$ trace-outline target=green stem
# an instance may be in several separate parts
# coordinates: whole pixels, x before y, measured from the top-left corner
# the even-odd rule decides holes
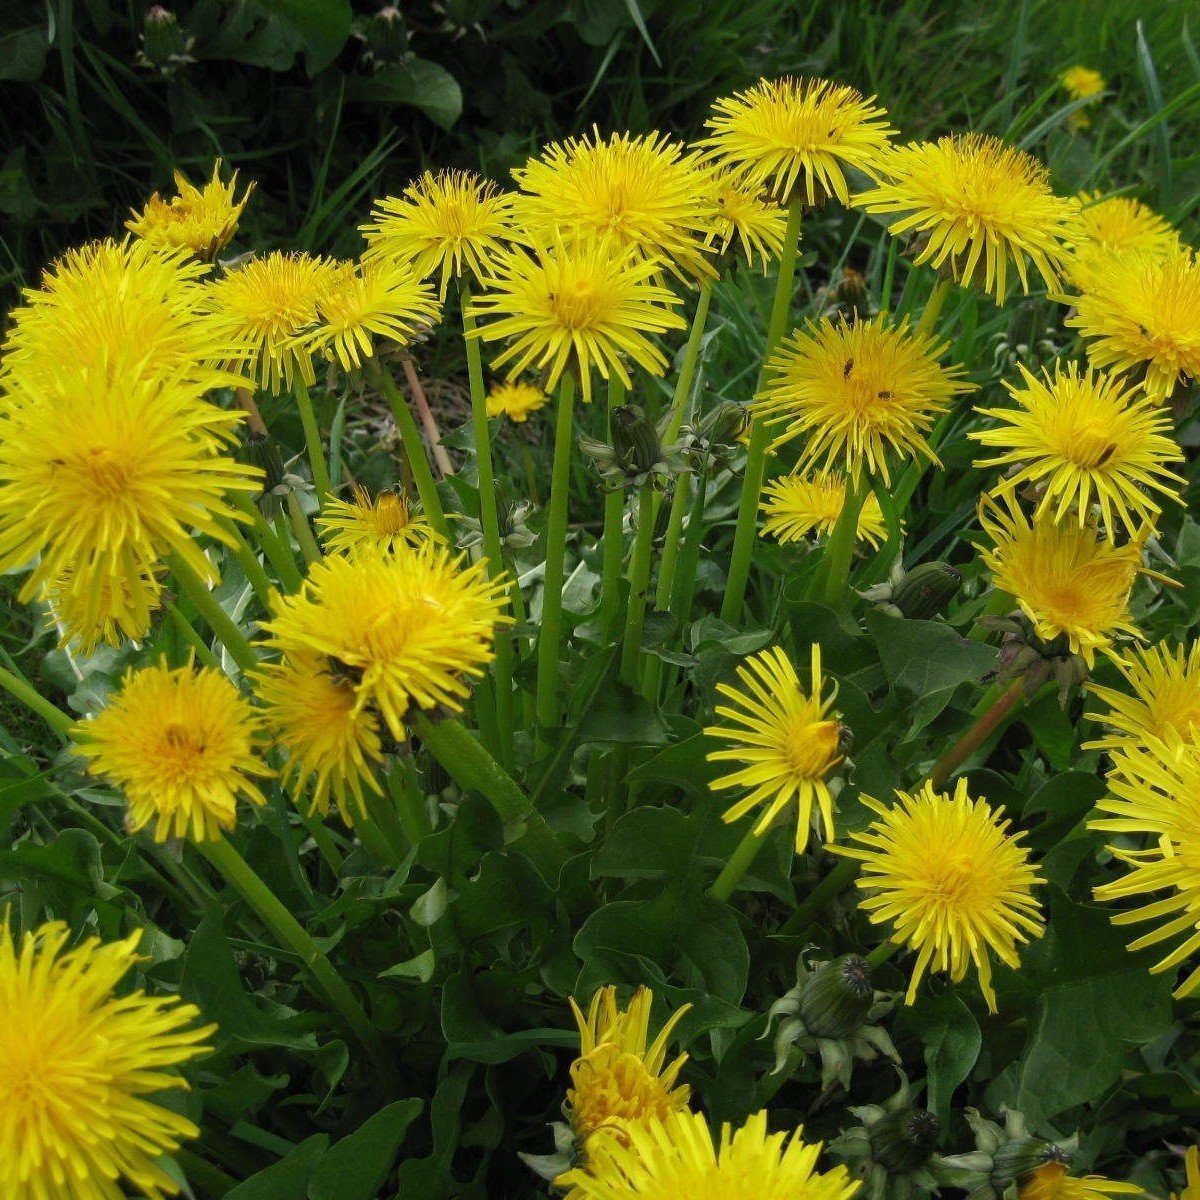
[[[680,552],[683,521],[692,487],[692,479],[690,473],[677,476],[659,567],[655,596],[655,608],[659,611],[668,611],[673,584],[676,579]],[[656,703],[658,691],[661,681],[663,661],[655,656],[650,656],[646,662],[642,679],[642,693],[652,704]]]
[[[842,859],[796,908],[792,914],[779,930],[780,934],[789,935],[802,934],[815,917],[847,886],[852,882],[858,871],[858,862],[848,859]]]
[[[166,607],[170,618],[198,659],[206,666],[220,669],[220,660],[200,636],[186,616],[173,601],[168,601]]]
[[[918,334],[931,334],[941,313],[954,281],[947,276],[939,276],[930,293],[915,331]]]
[[[303,510],[298,495],[293,491],[289,491],[286,499],[291,526],[299,544],[306,565],[310,565],[320,560],[322,553],[313,533],[307,517]]]
[[[65,740],[70,729],[74,722],[71,716],[40,695],[30,683],[20,675],[0,666],[0,686],[10,695],[41,718],[45,723]]]
[[[889,960],[901,947],[898,943],[891,941],[885,941],[874,948],[866,957],[866,964],[873,969],[879,967]]]
[[[630,567],[628,600],[619,678],[628,686],[637,687],[647,597],[652,561],[654,523],[654,491],[651,484],[645,483],[639,497],[637,532]]]
[[[569,369],[563,374],[557,402],[552,478],[545,541],[545,567],[542,618],[537,650],[536,716],[542,731],[553,728],[560,717],[557,692],[562,621],[562,591],[564,583],[574,395],[574,376]]]
[[[373,372],[375,379],[388,402],[401,437],[410,472],[415,485],[426,517],[437,531],[449,544],[453,542],[421,435],[407,402],[389,373],[373,359]]]
[[[1025,682],[1023,677],[1019,677],[1010,683],[994,702],[983,712],[966,732],[936,761],[929,774],[929,780],[935,791],[940,791],[958,768],[991,736],[1022,700],[1024,696]]]
[[[622,486],[605,493],[603,521],[601,583],[601,603],[599,615],[600,631],[606,640],[615,634],[620,607],[620,580],[624,546],[623,527],[625,492]],[[611,442],[613,413],[624,401],[624,384],[613,371],[608,381],[607,406],[607,433]]]
[[[336,877],[340,873],[344,860],[330,832],[319,817],[306,810],[304,806],[296,802],[292,798],[301,821],[325,862]]]
[[[412,764],[406,757],[397,758],[395,767],[387,776],[386,782],[395,804],[401,824],[408,839],[414,845],[431,832],[432,828],[424,796]]]
[[[295,557],[289,542],[280,538],[254,501],[243,493],[235,493],[232,498],[236,506],[249,517],[257,541],[285,589],[291,593],[301,586],[302,576],[296,564]]]
[[[669,446],[676,441],[688,410],[690,397],[708,317],[713,285],[711,280],[706,280],[701,286],[672,400],[671,414],[665,430],[664,445]]]
[[[225,523],[224,528],[230,538],[232,552],[242,571],[264,608],[269,608],[272,591],[272,584],[254,552],[234,523],[230,521]]]
[[[756,832],[757,820],[755,820],[734,851],[709,890],[710,896],[721,901],[728,901],[734,890],[756,858],[770,831]]]
[[[331,484],[319,428],[309,393],[303,380],[298,375],[294,381],[293,394],[296,402],[302,425],[319,508],[323,508],[331,492]]]
[[[215,841],[197,843],[198,849],[250,906],[267,927],[302,961],[315,983],[319,996],[341,1016],[367,1052],[381,1078],[390,1085],[396,1078],[394,1066],[370,1020],[355,997],[351,989],[310,935],[227,840],[219,838]]]
[[[847,477],[843,505],[824,551],[822,600],[828,607],[836,606],[844,597],[847,589],[850,566],[856,539],[859,514],[869,488],[865,475],[857,480]]]
[[[250,643],[233,620],[220,605],[213,594],[188,563],[176,552],[168,556],[167,563],[181,590],[189,599],[242,671],[250,672],[257,666],[257,660]]]
[[[504,576],[504,567],[487,411],[480,342],[473,334],[476,324],[469,310],[470,292],[464,281],[459,288],[470,391],[482,533],[489,577],[496,581]],[[497,729],[502,758],[506,762],[511,762],[513,729],[513,682],[514,650],[512,636],[505,630],[501,630],[495,640],[494,680]]]
[[[757,530],[760,500],[770,438],[765,422],[755,417],[752,422],[729,571],[720,616],[723,621],[735,625],[740,621]],[[769,323],[760,384],[771,356],[783,338],[790,310],[802,215],[802,201],[796,198],[790,205],[783,249],[780,260],[773,305]]]

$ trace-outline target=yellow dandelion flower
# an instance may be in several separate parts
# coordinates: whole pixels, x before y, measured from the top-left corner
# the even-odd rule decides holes
[[[87,758],[89,772],[105,776],[124,793],[128,806],[128,824],[135,833],[153,822],[153,837],[159,842],[179,837],[206,842],[235,827],[238,798],[260,806],[266,799],[250,776],[268,776],[271,772],[257,754],[256,745],[262,721],[225,675],[214,668],[170,668],[163,663],[128,671],[119,692],[99,715],[76,723],[72,730],[79,752]]]
[[[1200,640],[1187,649],[1178,645],[1173,651],[1163,644],[1132,649],[1116,664],[1132,694],[1090,683],[1087,690],[1107,705],[1106,712],[1088,712],[1089,717],[1105,726],[1108,733],[1087,747],[1114,750],[1131,746],[1144,746],[1148,741],[1171,742],[1178,740],[1200,747]]]
[[[786,212],[776,202],[764,196],[759,188],[745,183],[734,173],[728,170],[716,170],[711,182],[713,211],[708,238],[709,244],[715,244],[722,255],[736,243],[745,255],[748,265],[753,266],[756,258],[760,260],[764,271],[782,252],[786,228]]]
[[[550,397],[541,389],[527,382],[517,381],[498,383],[491,388],[486,398],[486,410],[489,418],[504,416],[516,423],[525,423],[530,414],[544,407]]]
[[[429,540],[440,541],[440,536],[421,514],[413,511],[402,494],[391,490],[381,491],[374,499],[363,486],[355,485],[353,500],[331,499],[316,521],[328,549],[334,552],[351,554],[363,548],[378,548],[391,554],[405,547],[416,547]]]
[[[472,305],[472,315],[486,322],[472,333],[488,342],[506,338],[510,342],[493,364],[497,368],[511,363],[507,378],[511,381],[533,366],[548,371],[546,390],[553,390],[565,369],[576,368],[585,401],[590,401],[593,366],[606,380],[613,371],[628,388],[633,384],[623,360],[627,357],[650,374],[663,375],[669,363],[648,335],[685,327],[685,320],[674,310],[681,298],[654,280],[661,269],[656,262],[642,258],[631,246],[621,250],[609,241],[578,238],[529,252],[517,247],[497,261],[495,277]]]
[[[1107,1197],[1119,1195],[1141,1194],[1143,1189],[1134,1184],[1110,1180],[1098,1175],[1076,1177],[1068,1175],[1066,1165],[1057,1161],[1050,1161],[1036,1168],[1019,1183],[1018,1190],[1018,1200],[1103,1200]]]
[[[47,583],[42,596],[60,630],[60,646],[74,643],[83,654],[91,654],[100,643],[116,646],[127,640],[140,641],[150,632],[153,613],[159,608],[162,588],[156,572],[148,567],[141,569],[133,582],[113,575],[82,578],[74,567],[68,567],[61,575]]]
[[[296,374],[309,387],[315,382],[311,343],[303,336],[313,331],[320,321],[319,303],[327,296],[338,277],[338,265],[330,260],[304,254],[275,251],[233,267],[207,286],[204,302],[217,338],[240,349],[248,373],[263,389],[273,393],[290,388]]]
[[[942,367],[937,360],[947,347],[930,336],[910,329],[906,323],[893,327],[884,314],[870,319],[821,319],[790,335],[770,359],[766,384],[753,403],[754,412],[769,424],[783,426],[773,443],[776,448],[798,437],[805,440],[796,469],[824,472],[840,466],[857,480],[866,471],[890,482],[889,461],[894,457],[906,459],[920,455],[934,463],[940,462],[924,438],[936,415],[946,410],[955,395],[970,390],[957,366]]]
[[[104,608],[108,618],[129,629],[142,625],[147,608],[157,603],[157,588],[151,579],[156,562],[171,553],[179,554],[203,579],[214,580],[215,571],[192,537],[194,529],[219,541],[229,541],[221,520],[241,516],[224,498],[227,491],[256,492],[260,487],[258,470],[224,455],[244,414],[220,409],[202,399],[203,389],[177,371],[146,375],[133,347],[129,363],[115,362],[102,372],[67,356],[23,391],[22,403],[0,417],[0,571],[34,566],[21,597],[27,601],[52,586],[62,604],[65,586],[72,595],[66,602],[93,621]],[[104,581],[122,583],[88,597],[85,589],[104,587]]]
[[[1071,202],[1052,193],[1046,168],[1033,157],[989,135],[973,133],[894,148],[882,163],[883,184],[856,197],[855,204],[870,212],[890,216],[889,232],[894,236],[916,234],[919,248],[915,261],[948,271],[960,285],[977,284],[1001,303],[1008,291],[1010,267],[1015,267],[1023,293],[1030,291],[1029,264],[1033,265],[1048,287],[1054,287],[1068,248],[1074,210]]]
[[[1189,741],[1169,734],[1165,739],[1148,738],[1141,744],[1128,743],[1122,750],[1123,769],[1109,774],[1106,780],[1108,791],[1096,804],[1097,813],[1109,815],[1092,817],[1088,827],[1100,831],[1147,836],[1155,842],[1153,853],[1159,853],[1163,841],[1182,843],[1189,842],[1200,825],[1200,750]]]
[[[579,1144],[584,1148],[598,1131],[624,1138],[631,1124],[664,1118],[674,1111],[687,1108],[691,1088],[676,1083],[688,1055],[681,1054],[668,1064],[666,1060],[667,1048],[675,1028],[691,1006],[683,1005],[665,1023],[652,1043],[649,1039],[649,1025],[653,999],[652,990],[639,986],[625,1010],[618,1008],[615,986],[606,986],[594,993],[586,1018],[572,997],[569,1003],[580,1032],[581,1050],[570,1069],[572,1085],[567,1094],[565,1109]]]
[[[716,706],[715,713],[728,724],[708,726],[704,734],[732,744],[730,748],[709,752],[709,761],[734,762],[738,769],[712,782],[713,789],[748,789],[748,794],[724,812],[723,820],[733,822],[761,804],[764,810],[753,831],[762,835],[789,803],[797,805],[796,853],[806,850],[815,807],[819,810],[825,842],[834,840],[833,799],[825,778],[843,759],[840,749],[841,726],[832,710],[837,688],[825,697],[819,644],[813,644],[811,652],[811,685],[806,692],[785,652],[774,646],[749,657],[737,670],[739,687],[721,683],[716,690],[732,704]]]
[[[775,80],[762,80],[750,89],[717,100],[705,125],[711,133],[700,143],[710,158],[755,187],[766,187],[785,203],[794,195],[802,196],[810,207],[834,195],[845,205],[850,199],[845,171],[851,167],[877,179],[878,162],[894,131],[888,124],[885,111],[853,88],[819,79],[786,77]]]
[[[591,134],[547,146],[540,156],[511,172],[522,192],[514,199],[515,222],[527,237],[551,242],[555,235],[608,238],[613,245],[634,250],[640,256],[703,278],[714,275],[704,249],[712,223],[707,197],[708,176],[695,153],[687,153],[680,143],[657,131],[646,135],[614,134],[604,139],[595,126]]]
[[[1058,78],[1060,84],[1067,93],[1071,100],[1085,100],[1092,101],[1098,99],[1106,89],[1106,80],[1097,70],[1080,65],[1075,65],[1061,72]],[[1087,128],[1091,123],[1090,115],[1082,109],[1069,114],[1068,122],[1071,127],[1077,129]]]
[[[1006,409],[983,408],[976,411],[1000,423],[994,428],[971,433],[969,437],[1001,452],[992,457],[976,460],[976,467],[1017,467],[998,487],[1011,492],[1031,484],[1041,492],[1036,515],[1050,515],[1057,524],[1074,508],[1080,527],[1088,520],[1093,503],[1099,505],[1101,526],[1115,539],[1122,524],[1127,532],[1155,522],[1161,510],[1153,492],[1180,503],[1179,486],[1185,482],[1166,465],[1184,457],[1171,435],[1170,418],[1154,401],[1115,378],[1074,364],[1055,363],[1053,375],[1045,368],[1041,380],[1021,364],[1022,385],[1004,384],[1018,407]]]
[[[180,1186],[156,1161],[200,1134],[194,1122],[156,1101],[155,1094],[189,1087],[177,1068],[213,1049],[207,1044],[217,1027],[197,1025],[199,1010],[175,996],[149,996],[142,990],[118,992],[120,982],[141,958],[137,953],[141,930],[114,944],[91,937],[70,948],[71,934],[64,922],[49,922],[14,939],[7,919],[0,919],[0,1138],[0,1193],[8,1200],[113,1200],[126,1194],[124,1185],[149,1200],[177,1194]]]
[[[378,258],[411,265],[421,279],[440,272],[439,297],[444,300],[450,278],[469,274],[480,280],[489,279],[495,262],[510,238],[512,197],[469,171],[427,172],[407,187],[401,197],[386,197],[375,202],[369,223],[359,227],[367,242],[367,260]]]
[[[21,386],[55,373],[68,346],[72,363],[104,373],[118,362],[153,378],[160,371],[175,373],[185,371],[205,386],[218,386],[226,381],[203,365],[217,357],[233,360],[236,348],[219,344],[202,311],[202,278],[210,269],[183,251],[159,252],[143,241],[119,242],[108,239],[69,251],[47,269],[38,287],[24,290],[24,302],[12,311],[2,368],[9,394],[5,403],[19,403]]]
[[[1097,266],[1110,256],[1127,252],[1140,252],[1162,259],[1181,245],[1178,233],[1165,218],[1136,199],[1120,196],[1103,198],[1101,194],[1083,192],[1074,197],[1077,208],[1073,241],[1073,259],[1068,263],[1071,282],[1080,289],[1086,289]]]
[[[1187,1149],[1185,1160],[1185,1187],[1180,1194],[1171,1193],[1171,1200],[1200,1200],[1200,1148],[1192,1146]]]
[[[980,504],[980,523],[994,545],[980,552],[998,590],[1011,594],[1034,625],[1039,638],[1048,643],[1063,636],[1071,652],[1081,655],[1090,668],[1098,650],[1112,655],[1114,639],[1123,634],[1140,637],[1129,610],[1130,593],[1141,569],[1141,539],[1119,546],[1098,537],[1093,526],[1056,525],[1046,516],[1029,523],[1010,494],[1004,496],[1007,511],[988,496]]]
[[[239,200],[235,198],[237,175],[235,170],[227,185],[219,179],[222,162],[219,158],[214,164],[211,179],[201,188],[195,187],[179,170],[173,174],[178,195],[165,200],[155,192],[141,212],[134,211],[126,226],[132,233],[158,249],[185,249],[201,260],[212,261],[232,238],[255,184],[251,181]]]
[[[1191,250],[1181,247],[1162,256],[1143,251],[1107,256],[1089,272],[1084,292],[1072,299],[1076,310],[1065,322],[1081,331],[1089,360],[1097,367],[1133,374],[1141,380],[1146,392],[1158,401],[1166,400],[1178,384],[1200,376],[1200,264]]]
[[[1044,931],[1039,907],[1031,888],[1043,882],[1030,862],[1028,849],[1020,843],[1021,834],[1011,834],[1001,807],[994,810],[982,799],[969,796],[966,779],[959,779],[953,795],[936,791],[928,780],[917,793],[896,792],[899,803],[889,807],[867,796],[862,799],[879,816],[866,831],[850,835],[861,847],[834,847],[834,852],[863,863],[857,886],[869,895],[858,903],[873,924],[891,923],[893,939],[918,953],[905,1002],[912,1005],[926,970],[948,973],[955,984],[962,980],[973,962],[989,1011],[996,1012],[990,955],[1016,970],[1019,965],[1018,947]]]
[[[814,532],[826,535],[831,533],[844,507],[846,488],[846,479],[835,476],[806,476],[793,475],[771,481],[766,485],[761,510],[763,516],[762,533],[784,543],[799,541]],[[872,493],[867,496],[858,516],[856,538],[876,549],[886,537],[886,526],[877,497]]]
[[[270,635],[269,645],[291,661],[306,653],[322,655],[355,692],[354,715],[373,707],[397,741],[405,737],[404,721],[410,705],[425,709],[443,705],[459,712],[470,689],[464,678],[481,675],[492,658],[494,627],[511,619],[505,613],[507,582],[488,579],[485,560],[470,564],[444,546],[429,542],[409,553],[391,554],[379,547],[363,548],[352,557],[332,556],[313,564],[301,592],[278,598],[273,618],[265,627]]]
[[[256,694],[265,706],[266,719],[278,745],[288,753],[279,778],[290,794],[298,798],[310,792],[309,811],[324,816],[333,801],[347,826],[366,815],[366,790],[382,794],[374,771],[384,758],[378,716],[361,706],[351,680],[328,665],[328,660],[314,653],[297,652],[281,663],[260,666]]]
[[[566,1200],[796,1200],[851,1200],[860,1186],[841,1165],[823,1173],[816,1169],[822,1146],[804,1143],[801,1131],[768,1133],[766,1110],[753,1114],[737,1129],[725,1124],[715,1144],[703,1114],[679,1111],[660,1122],[643,1123],[630,1128],[628,1144],[610,1138],[598,1143],[586,1167],[577,1168],[558,1178],[557,1185],[569,1189]]]
[[[374,354],[373,339],[380,338],[405,346],[420,329],[435,322],[440,312],[440,307],[428,285],[419,279],[410,265],[377,260],[363,263],[339,262],[331,273],[327,289],[318,297],[316,306],[320,324],[299,336],[301,344],[307,353],[323,352],[328,359],[336,359],[346,372],[361,367],[364,360]]]

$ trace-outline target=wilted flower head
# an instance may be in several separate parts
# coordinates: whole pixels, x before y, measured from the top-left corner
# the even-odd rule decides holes
[[[232,238],[254,186],[252,181],[244,190],[240,199],[235,198],[237,175],[236,170],[227,185],[220,180],[221,159],[214,163],[211,180],[199,189],[178,170],[173,174],[178,194],[166,201],[155,192],[141,212],[135,212],[125,227],[151,245],[161,249],[186,249],[203,261],[212,261]]]
[[[857,886],[868,894],[858,903],[873,924],[890,924],[893,939],[918,953],[905,1003],[913,1003],[926,970],[947,972],[954,983],[962,980],[973,962],[989,1011],[996,1011],[990,954],[1014,969],[1019,965],[1018,946],[1041,934],[1044,926],[1031,888],[1041,882],[1018,835],[1008,833],[1010,822],[1001,819],[1003,811],[969,795],[966,779],[959,779],[953,795],[936,791],[929,781],[915,794],[896,790],[898,803],[888,807],[867,796],[862,799],[878,815],[867,831],[850,834],[858,846],[834,847],[834,852],[863,863]]]
[[[784,77],[776,80],[762,79],[750,89],[717,100],[705,125],[711,133],[701,143],[711,160],[745,180],[750,186],[768,189],[784,203],[794,195],[812,206],[834,195],[844,204],[850,200],[845,170],[855,168],[877,179],[879,160],[893,132],[883,109],[854,89],[820,79]]]
[[[1046,168],[1033,157],[989,135],[972,133],[894,148],[881,163],[882,185],[857,197],[855,203],[870,212],[893,217],[888,230],[894,237],[912,233],[918,237],[916,261],[944,269],[961,285],[977,284],[1000,303],[1007,293],[1010,269],[1015,268],[1023,292],[1028,292],[1030,263],[1050,288],[1055,285],[1067,250],[1073,213],[1071,202],[1052,193]]]

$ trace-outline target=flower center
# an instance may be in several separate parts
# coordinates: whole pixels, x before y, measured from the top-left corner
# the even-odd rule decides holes
[[[378,530],[382,535],[393,536],[402,532],[410,522],[407,507],[401,499],[394,494],[388,493],[380,496],[377,503],[375,513]]]
[[[785,734],[784,755],[789,769],[797,779],[820,779],[828,772],[836,755],[839,736],[839,723],[831,721],[814,722],[806,715],[796,719]]]
[[[558,290],[550,294],[549,301],[551,312],[559,325],[571,331],[586,329],[596,323],[603,309],[602,298],[589,280],[581,279],[565,284]]]
[[[1096,424],[1088,424],[1073,430],[1067,441],[1065,449],[1065,457],[1075,465],[1085,469],[1096,469],[1108,463],[1118,448],[1112,437],[1111,430]]]
[[[78,461],[78,466],[90,491],[95,495],[109,499],[118,497],[126,492],[131,482],[132,474],[128,457],[117,455],[110,447],[92,447]]]

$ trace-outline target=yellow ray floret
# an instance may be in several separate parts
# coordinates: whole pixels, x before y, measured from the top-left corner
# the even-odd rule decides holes
[[[438,541],[442,538],[421,514],[412,510],[403,494],[387,489],[373,498],[364,487],[356,484],[352,500],[333,499],[327,502],[316,523],[329,550],[340,553],[353,553],[364,548],[378,548],[391,553],[406,547],[416,547],[429,540]]]
[[[961,285],[975,284],[1001,302],[1008,292],[1010,270],[1015,268],[1023,293],[1030,291],[1029,265],[1033,266],[1049,288],[1055,286],[1066,254],[1074,211],[1071,202],[1052,193],[1046,168],[1031,156],[991,136],[973,133],[895,148],[882,163],[883,184],[857,197],[855,203],[868,211],[892,218],[888,231],[895,236],[914,234],[918,241],[915,261],[945,270]]]
[[[912,1005],[926,971],[947,972],[954,983],[962,980],[973,963],[990,1012],[997,1011],[990,956],[1015,969],[1019,964],[1018,947],[1043,931],[1044,925],[1031,889],[1041,882],[1018,835],[1008,833],[1010,822],[1002,820],[1003,809],[992,810],[983,799],[969,796],[966,779],[959,779],[953,795],[936,791],[928,781],[915,794],[897,790],[897,803],[889,807],[867,796],[862,799],[878,815],[867,831],[850,835],[859,846],[832,848],[838,853],[863,863],[857,886],[867,894],[858,904],[874,924],[890,924],[892,938],[918,954],[905,1002]]]
[[[777,202],[764,194],[759,187],[747,183],[731,170],[715,168],[710,177],[711,200],[713,212],[707,239],[723,255],[736,243],[751,267],[758,258],[764,271],[782,252],[786,228],[786,214]]]
[[[217,1027],[197,1025],[199,1010],[173,996],[149,996],[143,991],[117,991],[122,980],[140,959],[137,951],[141,930],[114,944],[86,938],[73,947],[67,925],[51,921],[17,939],[10,931],[8,919],[0,913],[0,1140],[0,1194],[7,1200],[115,1200],[129,1193],[155,1200],[178,1194],[179,1186],[157,1161],[200,1133],[193,1121],[156,1101],[155,1094],[188,1087],[177,1067],[211,1051],[208,1042]]]
[[[1041,1165],[1024,1178],[1018,1189],[1018,1200],[1104,1200],[1110,1196],[1141,1194],[1143,1189],[1135,1184],[1110,1180],[1098,1175],[1070,1176],[1064,1163],[1052,1161]]]
[[[123,792],[128,804],[128,824],[134,832],[152,824],[156,841],[185,837],[198,842],[213,840],[235,826],[238,799],[262,806],[266,799],[251,777],[272,774],[257,752],[262,721],[225,675],[214,668],[185,667],[172,670],[163,663],[127,672],[120,691],[97,717],[76,723],[72,730],[80,753],[89,760],[89,771],[106,777]]]
[[[1089,717],[1106,727],[1106,735],[1085,747],[1114,751],[1127,747],[1143,747],[1149,739],[1157,742],[1182,741],[1200,746],[1200,640],[1185,649],[1182,645],[1171,648],[1163,644],[1129,650],[1116,664],[1132,694],[1092,683],[1087,684],[1088,693],[1106,703],[1106,712],[1088,712]]]
[[[1182,479],[1167,466],[1184,458],[1172,436],[1169,416],[1145,394],[1102,372],[1056,363],[1052,374],[1046,369],[1040,379],[1021,364],[1022,385],[1004,383],[1017,407],[977,410],[1000,424],[993,428],[972,433],[968,436],[1001,453],[977,461],[975,465],[1015,467],[999,486],[1007,492],[1031,486],[1041,492],[1036,515],[1050,515],[1057,524],[1071,513],[1081,527],[1089,518],[1093,504],[1100,508],[1100,524],[1111,538],[1155,522],[1161,510],[1154,493],[1179,503]]]
[[[1164,217],[1134,198],[1122,196],[1103,197],[1100,193],[1084,192],[1074,197],[1077,208],[1072,237],[1072,257],[1068,265],[1070,281],[1081,290],[1087,288],[1093,273],[1109,257],[1129,252],[1144,253],[1160,259],[1181,246],[1178,233]]]
[[[220,180],[222,162],[219,158],[214,164],[211,179],[202,187],[196,187],[179,170],[174,173],[177,195],[166,201],[155,192],[141,212],[134,211],[125,227],[151,245],[161,249],[185,249],[204,261],[212,261],[232,238],[254,186],[252,181],[244,190],[240,199],[235,198],[237,179],[236,170],[227,184]]]
[[[846,479],[835,475],[809,477],[793,475],[771,481],[766,485],[761,510],[763,516],[762,533],[784,543],[799,541],[812,533],[830,535],[844,507],[846,492]],[[886,526],[877,497],[872,493],[867,496],[859,513],[856,530],[856,540],[865,542],[874,549],[886,538]]]
[[[760,805],[763,810],[753,830],[762,835],[785,808],[794,803],[797,813],[795,844],[798,854],[807,848],[815,808],[820,814],[824,838],[828,843],[834,839],[833,800],[826,778],[842,760],[840,749],[841,725],[832,709],[837,689],[825,697],[819,644],[813,644],[811,652],[811,682],[808,692],[801,685],[792,664],[781,648],[773,647],[753,655],[737,668],[738,685],[718,684],[718,692],[732,703],[715,707],[716,716],[726,723],[705,728],[706,735],[731,744],[730,748],[709,752],[709,760],[734,763],[738,769],[712,782],[712,788],[746,790],[748,794],[724,812],[724,821],[733,822]]]
[[[486,398],[486,410],[489,418],[503,416],[516,423],[525,423],[530,414],[544,407],[549,400],[548,394],[540,388],[525,382],[518,381],[498,383],[491,388]]]
[[[943,367],[937,362],[946,347],[926,334],[908,329],[907,322],[895,327],[882,315],[866,320],[824,319],[812,322],[786,339],[768,363],[766,384],[753,403],[754,414],[779,430],[773,444],[776,448],[798,438],[804,439],[797,471],[843,469],[857,480],[865,473],[890,482],[890,460],[920,456],[935,464],[939,461],[924,437],[937,415],[946,409],[954,396],[970,389],[957,366]]]
[[[852,167],[877,180],[879,163],[894,131],[888,124],[885,111],[853,88],[820,79],[783,77],[775,80],[764,79],[750,89],[717,100],[706,123],[709,135],[700,143],[711,160],[757,188],[765,188],[785,202],[795,196],[811,206],[833,195],[845,205],[850,194],[845,171]]]

